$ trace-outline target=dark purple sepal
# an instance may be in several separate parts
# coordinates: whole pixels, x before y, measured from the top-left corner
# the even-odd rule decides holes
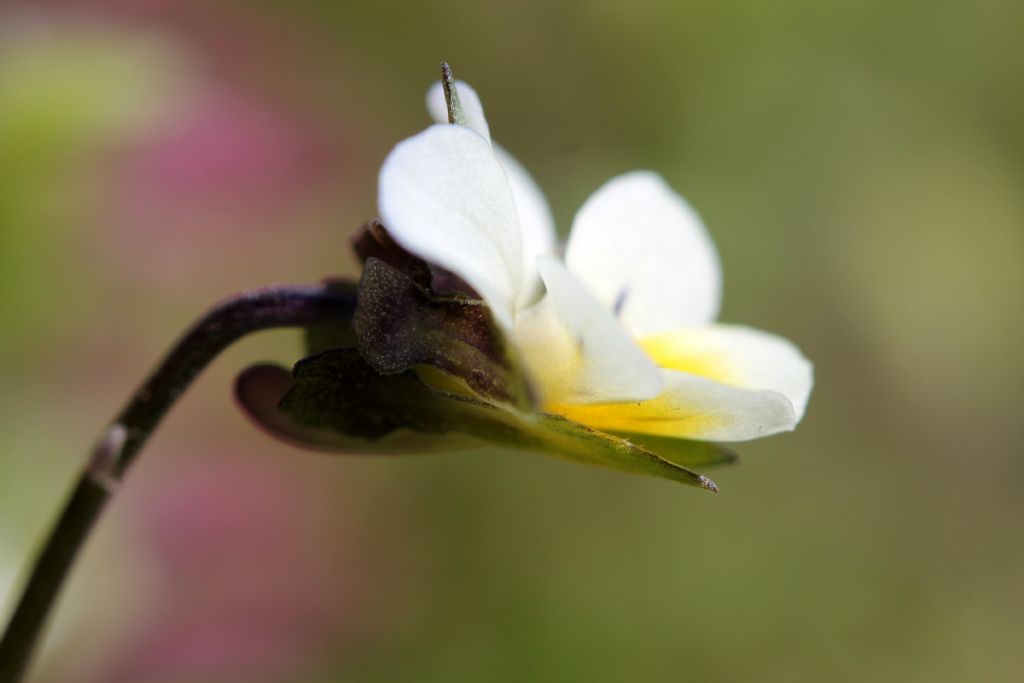
[[[321,451],[344,454],[411,455],[468,448],[480,445],[477,440],[459,435],[440,438],[436,435],[418,433],[402,428],[373,439],[340,431],[334,420],[326,419],[322,411],[312,411],[317,424],[311,425],[293,416],[295,410],[293,398],[291,413],[281,409],[282,401],[297,384],[292,372],[280,366],[272,364],[258,364],[248,368],[239,375],[235,383],[235,396],[244,414],[258,427],[271,436],[290,445]],[[341,382],[329,390],[320,383],[316,389],[333,397],[324,404],[327,410],[350,402],[343,399],[347,392],[360,389],[359,382],[349,385],[344,379],[334,377]]]
[[[372,258],[380,260],[404,274],[425,290],[438,295],[462,295],[474,299],[480,299],[479,294],[460,277],[436,265],[430,263],[406,250],[394,240],[380,221],[375,219],[366,223],[352,241],[353,250],[362,265]]]
[[[513,404],[522,410],[533,410],[535,403],[531,388],[504,336],[498,328],[488,307],[480,301],[459,296],[445,297],[434,295],[397,269],[376,258],[369,258],[365,263],[357,295],[358,303],[352,325],[359,348],[369,365],[382,374],[391,375],[403,372],[418,365],[429,365],[462,380],[475,393],[486,400]]]

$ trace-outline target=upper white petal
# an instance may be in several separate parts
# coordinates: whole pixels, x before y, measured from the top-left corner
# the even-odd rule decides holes
[[[717,252],[703,224],[695,211],[656,174],[651,172],[633,172],[612,179],[592,195],[576,214],[566,250],[566,264],[603,303],[616,310],[624,325],[636,336],[708,323],[717,318],[721,296],[721,270]]]
[[[460,80],[454,82],[465,119],[465,125],[475,131],[490,142],[490,136],[489,128],[481,101],[475,90],[468,84]],[[426,104],[429,115],[438,123],[449,123],[446,100],[444,94],[442,83],[438,80],[429,89],[426,96]]]
[[[513,193],[506,174],[486,140],[468,128],[444,124],[434,126],[398,144],[385,161],[380,172],[378,192],[379,211],[384,224],[396,241],[411,252],[460,276],[486,300],[500,325],[511,331],[515,305],[521,289],[522,267],[522,242]]]
[[[515,199],[523,243],[523,285],[519,302],[521,306],[531,302],[539,288],[540,283],[536,267],[537,257],[543,255],[552,255],[556,252],[557,239],[555,226],[551,211],[544,195],[533,179],[524,167],[501,147],[495,143],[493,147],[495,154],[507,173]]]
[[[526,305],[535,296],[540,284],[536,269],[536,256],[555,253],[557,238],[555,225],[549,205],[543,193],[526,169],[503,148],[492,141],[494,152],[508,176],[516,203],[523,243],[523,287],[519,304]],[[480,98],[474,89],[463,81],[455,81],[463,108],[467,125],[489,139],[489,130]],[[442,84],[438,80],[428,91],[426,99],[428,112],[437,123],[448,123],[448,117]]]
[[[516,323],[516,342],[545,402],[550,403],[591,404],[642,401],[657,396],[662,386],[661,372],[605,307],[554,257],[540,257],[538,268],[547,290],[541,302],[519,313]]]

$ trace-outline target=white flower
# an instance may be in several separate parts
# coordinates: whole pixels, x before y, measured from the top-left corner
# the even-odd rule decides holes
[[[480,294],[519,353],[540,396],[542,409],[603,431],[716,441],[740,441],[792,429],[801,420],[813,382],[811,365],[794,345],[782,338],[746,327],[714,323],[720,307],[721,271],[715,248],[696,212],[654,172],[636,172],[614,178],[592,195],[575,215],[563,262],[556,256],[557,242],[550,209],[530,175],[492,140],[480,101],[472,87],[457,83],[466,125],[448,125],[446,104],[440,82],[428,92],[428,110],[440,123],[398,144],[381,167],[378,210],[392,237],[407,250],[460,276]]]

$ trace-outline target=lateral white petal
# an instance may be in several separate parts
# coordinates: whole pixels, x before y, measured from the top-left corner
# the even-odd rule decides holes
[[[463,111],[466,126],[475,131],[490,142],[490,133],[481,100],[475,90],[464,81],[456,80],[455,85]],[[434,121],[438,123],[449,123],[446,103],[442,83],[438,80],[429,89],[426,96],[426,104],[428,112]]]
[[[488,302],[499,324],[511,331],[515,306],[521,287],[522,267],[522,239],[519,229],[514,197],[506,174],[486,140],[465,126],[435,125],[397,145],[384,162],[379,176],[378,201],[380,214],[384,224],[396,241],[411,252],[460,276]]]
[[[540,302],[518,314],[515,333],[518,346],[545,403],[597,404],[646,400],[657,396],[662,386],[661,372],[602,304],[592,297],[582,284],[572,276],[558,260],[551,257],[539,257],[538,268],[548,292]]]
[[[671,189],[659,175],[651,172],[633,172],[612,179],[593,194],[576,213],[566,251],[566,264],[603,303],[615,310],[625,326],[637,336],[708,323],[717,318],[721,296],[721,270],[717,252],[700,218],[685,200]]]
[[[507,173],[515,199],[523,243],[523,286],[519,302],[520,307],[530,303],[539,289],[539,282],[536,266],[537,257],[543,255],[553,255],[556,250],[557,238],[555,225],[550,208],[542,191],[525,168],[500,146],[494,143],[493,148],[496,156]]]
[[[665,388],[657,398],[640,403],[616,405],[584,406],[563,405],[554,407],[554,412],[602,431],[640,433],[669,437],[717,441],[745,441],[793,429],[798,421],[790,401],[781,393],[769,390],[742,389],[680,371],[662,370]]]
[[[642,339],[641,346],[660,367],[684,371],[703,376],[734,387],[761,390],[771,390],[786,396],[792,404],[797,422],[802,418],[813,386],[813,366],[793,343],[779,336],[744,326],[718,324],[663,333]]]

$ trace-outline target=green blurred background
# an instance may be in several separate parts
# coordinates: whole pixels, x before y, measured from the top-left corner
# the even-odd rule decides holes
[[[9,4],[0,10],[0,595],[6,607],[28,555],[48,527],[92,438],[175,335],[211,301],[245,287],[355,273],[347,237],[375,211],[376,170],[393,143],[427,125],[422,98],[444,58],[483,95],[493,135],[536,174],[564,231],[579,203],[613,173],[656,168],[700,210],[720,250],[725,272],[724,317],[793,338],[816,364],[816,389],[798,431],[741,446],[742,464],[711,473],[723,491],[716,498],[675,485],[508,451],[395,459],[329,458],[273,443],[245,422],[230,398],[232,376],[251,361],[295,359],[299,337],[281,331],[246,340],[228,352],[173,411],[92,538],[65,592],[34,682],[143,683],[387,681],[1019,681],[1024,627],[1024,425],[1024,320],[1024,5],[1010,2],[445,2],[233,2],[106,0]]]

